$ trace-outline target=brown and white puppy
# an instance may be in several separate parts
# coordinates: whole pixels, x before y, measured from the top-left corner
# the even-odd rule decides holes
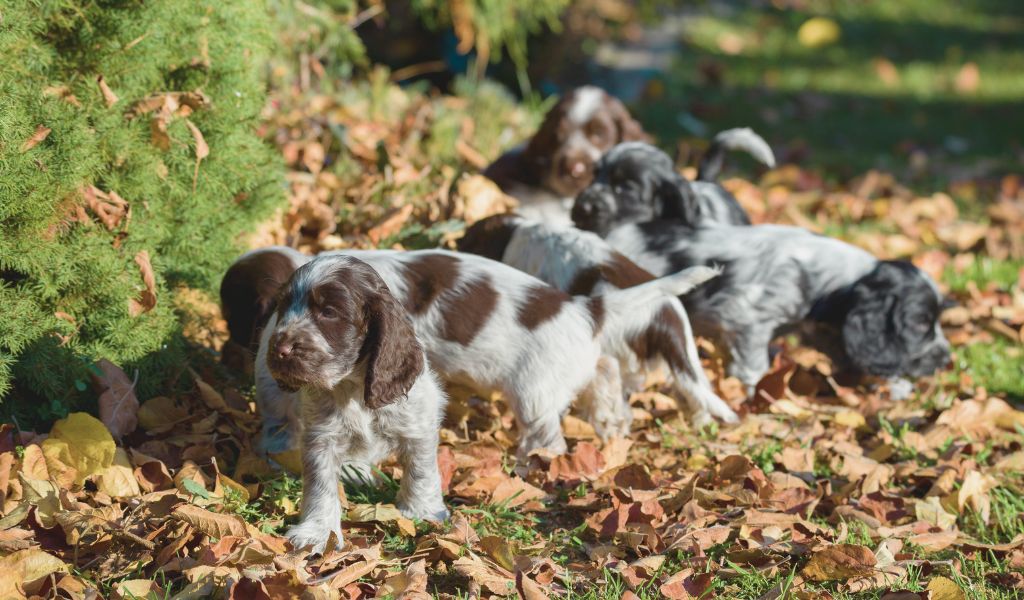
[[[372,267],[348,255],[318,258],[296,269],[277,295],[276,308],[261,335],[257,361],[280,387],[299,397],[302,427],[303,497],[301,521],[286,534],[295,547],[323,551],[333,531],[341,542],[341,513],[337,482],[340,476],[370,478],[373,466],[395,452],[404,470],[396,503],[405,517],[444,521],[448,514],[443,502],[437,460],[438,435],[446,399],[427,362],[408,315]]]
[[[497,260],[530,274],[555,287],[574,295],[593,295],[646,283],[657,278],[615,250],[595,234],[576,229],[540,223],[515,215],[496,215],[475,223],[458,242],[458,249]],[[636,330],[624,342],[609,339],[604,352],[618,361],[625,394],[639,391],[645,382],[647,370],[666,364],[675,394],[686,403],[693,423],[700,427],[716,417],[730,424],[739,418],[728,405],[715,394],[700,363],[688,316],[680,300],[667,296],[661,300],[655,317]]]
[[[492,179],[508,194],[520,201],[519,214],[535,219],[570,224],[569,215],[574,197],[591,182],[595,163],[608,150],[619,143],[627,141],[646,141],[650,139],[636,120],[632,118],[622,102],[597,87],[585,86],[567,93],[549,110],[538,130],[528,142],[502,155],[484,171],[484,175]]]
[[[716,270],[704,267],[676,274],[634,287],[591,297],[569,295],[507,265],[478,256],[442,251],[348,250],[322,254],[317,261],[354,257],[368,264],[378,274],[401,306],[409,313],[416,334],[433,368],[449,382],[462,384],[482,393],[501,391],[516,415],[520,432],[519,457],[524,457],[531,451],[542,447],[561,454],[566,448],[559,421],[578,396],[582,411],[603,437],[628,433],[632,415],[622,393],[616,363],[604,357],[603,347],[624,344],[657,315],[663,298],[679,295],[717,274]],[[264,449],[271,451],[289,448],[298,425],[293,415],[294,398],[286,388],[291,387],[286,374],[273,375],[264,357],[256,358],[256,398],[264,423]],[[248,254],[239,260],[250,261],[261,255],[275,254],[289,258],[297,269],[311,258],[289,248],[275,247]]]

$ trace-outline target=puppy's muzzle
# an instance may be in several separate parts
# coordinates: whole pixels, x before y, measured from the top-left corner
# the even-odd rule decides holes
[[[311,379],[312,367],[319,362],[310,340],[290,332],[275,332],[269,340],[267,356],[267,365],[278,386],[287,391],[296,391]]]
[[[576,226],[582,229],[597,232],[601,234],[605,233],[603,229],[612,216],[615,201],[611,190],[606,184],[592,184],[579,194],[571,212],[571,217]]]

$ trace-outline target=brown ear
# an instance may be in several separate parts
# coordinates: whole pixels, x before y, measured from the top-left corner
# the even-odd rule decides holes
[[[618,133],[618,142],[637,141],[650,142],[651,138],[643,129],[639,122],[633,118],[620,100],[612,96],[607,96],[609,111],[616,125]]]
[[[378,291],[369,302],[367,308],[367,333],[363,349],[367,362],[364,392],[364,402],[370,409],[376,409],[399,400],[407,394],[424,367],[423,352],[405,310],[400,306],[385,285],[381,284]]]

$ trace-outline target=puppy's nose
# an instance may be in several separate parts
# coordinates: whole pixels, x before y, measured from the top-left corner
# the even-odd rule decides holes
[[[579,158],[566,158],[559,167],[562,174],[578,180],[587,177],[591,171],[592,165],[586,160]]]
[[[295,348],[294,342],[287,340],[282,340],[277,342],[274,348],[274,352],[278,358],[283,359],[291,355]]]

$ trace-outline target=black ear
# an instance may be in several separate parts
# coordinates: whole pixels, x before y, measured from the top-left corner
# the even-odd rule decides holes
[[[654,200],[657,204],[655,211],[659,218],[671,220],[677,220],[689,225],[695,225],[701,219],[701,212],[698,198],[687,180],[673,170],[666,172],[658,172],[654,193]]]
[[[364,402],[370,409],[377,409],[405,397],[424,368],[423,352],[407,314],[381,281],[378,291],[367,303],[367,332],[363,350],[367,363],[364,392]]]
[[[868,374],[887,377],[899,374],[903,358],[907,354],[898,331],[897,312],[901,300],[899,291],[908,274],[900,263],[882,262],[873,271],[854,284],[849,296],[849,309],[842,328],[844,348],[849,358],[858,369]]]

